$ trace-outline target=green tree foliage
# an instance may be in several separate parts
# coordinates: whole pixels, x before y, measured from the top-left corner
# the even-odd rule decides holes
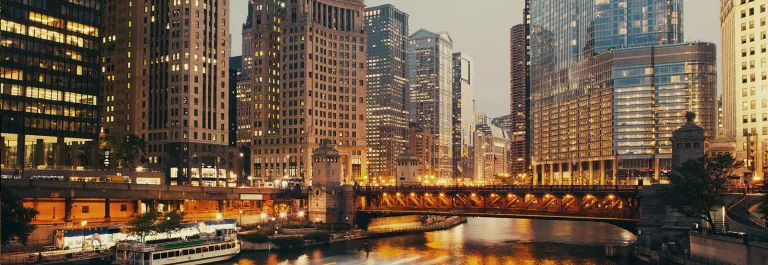
[[[707,155],[702,158],[688,161],[678,168],[669,176],[670,184],[662,188],[661,194],[666,203],[671,207],[686,216],[691,217],[700,218],[708,223],[710,227],[714,228],[715,226],[711,211],[715,206],[724,205],[724,194],[729,177],[734,171],[743,166],[742,162],[735,159],[729,154],[715,156]]]
[[[281,249],[286,249],[299,248],[303,247],[305,242],[303,237],[299,236],[291,236],[287,237],[282,237],[274,238],[271,240],[274,245]]]
[[[80,162],[80,166],[81,165],[86,167],[91,165],[92,146],[91,143],[87,143],[85,144],[80,146],[77,151],[77,157]]]
[[[5,246],[13,240],[17,240],[22,244],[26,245],[29,236],[35,229],[31,222],[38,213],[35,209],[23,207],[22,200],[16,192],[10,188],[3,186],[0,190],[0,214],[2,214],[0,221],[0,245]]]
[[[157,228],[156,221],[158,217],[157,212],[150,212],[143,214],[138,214],[133,220],[129,221],[125,229],[126,234],[138,237],[142,242],[148,236],[157,233]]]
[[[250,232],[252,233],[245,234],[243,238],[243,240],[253,243],[258,244],[270,242],[268,236],[258,232]]]
[[[187,214],[184,212],[174,211],[172,212],[166,213],[164,217],[161,222],[157,224],[156,228],[158,233],[163,233],[167,234],[170,239],[174,233],[178,233],[186,227],[183,222],[184,216]]]
[[[134,168],[140,163],[146,159],[147,153],[147,144],[145,140],[135,135],[130,135],[123,138],[119,138],[119,141],[116,141],[113,145],[115,149],[113,150],[115,158],[123,163],[128,168]]]

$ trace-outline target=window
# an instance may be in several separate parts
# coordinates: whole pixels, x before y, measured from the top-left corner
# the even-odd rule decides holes
[[[89,206],[82,206],[82,213],[89,213]]]
[[[156,260],[160,259],[160,255],[159,253],[157,254],[153,254],[153,258],[151,259]]]
[[[120,211],[122,212],[126,212],[127,210],[127,204],[121,204],[120,207]]]

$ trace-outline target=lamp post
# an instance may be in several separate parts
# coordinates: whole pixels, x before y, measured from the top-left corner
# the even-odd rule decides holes
[[[239,223],[242,227],[242,216],[243,212],[241,209],[239,212],[239,216],[238,225]]]
[[[85,227],[87,224],[87,220],[83,220],[81,223],[82,231],[82,235],[81,250],[84,249],[85,235]]]
[[[261,224],[262,222],[263,224],[266,219],[268,217],[266,213],[262,212],[260,215],[261,220]]]

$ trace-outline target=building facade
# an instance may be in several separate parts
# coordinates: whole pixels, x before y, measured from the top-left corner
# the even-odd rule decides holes
[[[474,148],[475,150],[475,177],[470,180],[479,183],[499,183],[505,179],[509,179],[509,166],[508,162],[509,152],[509,137],[508,132],[486,121],[477,125]]]
[[[0,163],[3,169],[46,168],[81,166],[92,166],[98,161],[91,161],[90,157],[96,153],[89,151],[99,149],[94,143],[99,133],[99,114],[103,105],[99,97],[100,79],[100,53],[103,31],[100,25],[105,6],[102,1],[75,1],[54,0],[50,1],[3,1],[0,10],[0,57],[3,61],[0,67],[0,93],[2,97],[0,104]]]
[[[768,12],[766,12],[768,1],[764,0],[743,1],[737,0],[721,0],[721,27],[722,78],[723,134],[719,140],[734,142],[736,158],[745,161],[745,166],[742,172],[743,176],[749,179],[760,180],[764,179],[768,170],[768,53],[766,49],[768,42],[766,38]]]
[[[250,155],[243,160],[248,160],[247,178],[252,182],[260,182],[271,181],[281,178],[287,173],[288,165],[284,154],[276,153],[275,146],[281,141],[281,84],[283,68],[281,66],[281,35],[282,25],[285,13],[285,0],[253,0],[248,3],[248,15],[243,26],[242,37],[243,41],[242,72],[237,85],[237,113],[237,130],[238,146],[244,147]]]
[[[458,179],[469,179],[473,177],[474,173],[474,152],[473,147],[475,127],[475,100],[473,94],[474,70],[474,61],[471,57],[464,53],[453,53],[453,75],[452,98],[452,164],[453,178]]]
[[[409,97],[409,109],[410,119],[418,123],[427,131],[434,135],[435,145],[431,147],[433,157],[431,163],[435,174],[441,178],[452,178],[452,118],[452,94],[453,84],[452,50],[453,42],[448,33],[435,33],[421,29],[410,36],[409,55],[410,86]]]
[[[435,136],[429,131],[424,129],[424,128],[421,124],[414,122],[410,122],[406,135],[407,148],[407,152],[419,158],[419,173],[422,175],[434,176],[436,172],[432,163],[434,162],[433,153],[435,142]]]
[[[168,172],[169,183],[214,186],[234,185],[230,168],[228,116],[229,92],[229,55],[230,49],[228,24],[229,1],[167,1],[160,3],[109,0],[104,2],[105,15],[102,24],[104,28],[102,74],[102,96],[105,100],[102,121],[106,137],[118,138],[133,134],[147,141],[147,167]]]
[[[365,24],[368,35],[367,54],[367,93],[368,97],[367,112],[367,131],[366,136],[369,149],[368,155],[368,176],[373,177],[393,177],[396,173],[396,164],[405,147],[405,136],[407,128],[407,94],[409,82],[408,59],[408,15],[390,4],[365,9]]]
[[[272,171],[271,177],[296,178],[310,179],[304,172],[311,172],[311,152],[318,147],[323,139],[339,151],[343,182],[362,181],[366,173],[366,158],[368,149],[366,142],[366,61],[367,37],[364,27],[364,4],[362,0],[311,0],[307,1],[286,1],[280,41],[281,61],[279,65],[282,69],[280,82],[280,120],[278,138],[261,144],[264,148],[261,154],[256,154],[255,159],[261,159],[261,174],[265,175]]]
[[[512,27],[510,31],[510,114],[509,118],[510,130],[510,175],[517,176],[529,175],[530,163],[530,125],[529,121],[530,113],[530,93],[529,70],[530,28],[526,22]],[[527,7],[524,16],[528,17]]]
[[[671,132],[684,124],[686,110],[699,114],[700,124],[711,137],[716,127],[715,102],[716,98],[715,49],[713,44],[704,43],[682,44],[682,1],[655,0],[622,2],[606,1],[581,4],[577,1],[531,0],[531,84],[532,168],[534,172],[533,184],[633,184],[639,179],[646,179],[646,183],[656,182],[671,170]],[[573,10],[561,18],[559,10]]]

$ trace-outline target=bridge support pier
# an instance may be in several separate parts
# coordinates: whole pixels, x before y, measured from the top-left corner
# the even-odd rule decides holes
[[[111,208],[111,199],[109,198],[105,198],[104,222],[109,223],[111,220],[110,212]]]

